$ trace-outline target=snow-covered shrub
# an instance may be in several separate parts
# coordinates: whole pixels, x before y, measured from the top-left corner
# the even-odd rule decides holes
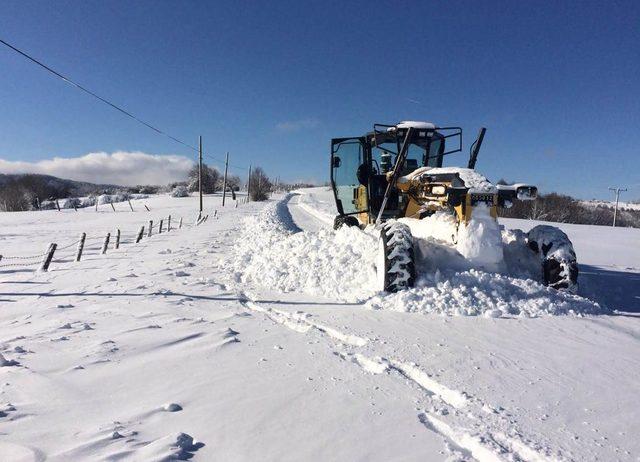
[[[173,189],[171,193],[171,197],[187,197],[189,196],[189,192],[186,186],[182,185],[178,185]]]
[[[57,208],[55,201],[45,200],[47,201],[41,201],[40,204],[40,209],[43,210],[52,210]]]
[[[71,197],[60,201],[60,204],[61,208],[69,209],[78,208],[82,207],[82,202],[79,198],[75,197]]]
[[[97,200],[99,205],[108,204],[112,203],[111,202],[111,195],[105,194],[103,194],[99,196],[98,195]]]
[[[89,196],[84,198],[83,198],[81,204],[82,202],[82,207],[88,207],[93,206],[96,204],[96,200],[97,200],[96,196]]]

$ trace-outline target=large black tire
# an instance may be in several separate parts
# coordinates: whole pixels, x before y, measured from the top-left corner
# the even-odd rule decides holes
[[[531,229],[528,234],[528,244],[531,250],[538,254],[541,260],[543,280],[544,284],[555,289],[572,292],[576,292],[578,287],[578,275],[579,271],[576,256],[572,244],[567,235],[559,229],[555,227],[544,225],[540,225]]]
[[[343,226],[353,227],[355,226],[359,226],[359,221],[353,216],[349,215],[347,216],[343,215],[339,215],[335,217],[333,226],[334,230],[337,230]]]
[[[559,260],[552,257],[544,259],[543,263],[543,275],[544,283],[550,287],[559,290],[565,290],[573,292],[577,289],[578,267],[576,260]]]
[[[407,289],[414,286],[415,278],[415,264],[414,257],[413,240],[410,229],[407,225],[395,221],[391,221],[384,224],[381,229],[378,244],[378,253],[376,265],[378,288],[383,291],[390,292],[395,292]]]

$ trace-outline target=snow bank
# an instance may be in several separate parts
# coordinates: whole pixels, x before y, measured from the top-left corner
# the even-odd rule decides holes
[[[280,202],[268,204],[259,215],[246,218],[244,229],[236,244],[230,263],[239,281],[257,283],[262,286],[286,292],[295,291],[321,295],[351,302],[362,301],[374,294],[376,237],[359,229],[344,227],[337,231],[323,229],[317,233],[298,230],[293,222],[287,208],[289,196]]]

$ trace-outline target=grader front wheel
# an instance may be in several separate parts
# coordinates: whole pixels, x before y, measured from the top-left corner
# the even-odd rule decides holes
[[[413,239],[409,227],[402,223],[392,221],[384,224],[381,229],[378,244],[378,253],[376,263],[378,289],[382,291],[391,292],[395,292],[407,289],[413,286],[415,281],[415,266],[413,244]]]

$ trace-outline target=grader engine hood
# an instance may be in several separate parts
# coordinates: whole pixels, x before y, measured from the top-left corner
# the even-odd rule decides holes
[[[413,213],[423,214],[445,208],[454,208],[460,221],[468,222],[471,217],[473,208],[481,204],[491,208],[491,215],[495,218],[497,214],[496,206],[508,207],[516,200],[530,200],[535,199],[538,189],[534,186],[523,184],[495,186],[487,179],[473,169],[452,167],[448,168],[438,168],[422,167],[398,179],[397,187],[411,198]]]
[[[417,196],[436,198],[443,196],[461,194],[469,194],[474,201],[493,202],[493,197],[497,195],[499,205],[503,206],[505,202],[519,200],[534,200],[537,196],[537,186],[521,183],[510,185],[494,185],[485,177],[472,169],[452,167],[448,168],[438,168],[422,167],[411,173],[402,177],[398,181],[398,187],[404,191]]]
[[[416,199],[420,198],[424,200],[435,199],[440,200],[468,194],[484,198],[493,203],[492,197],[498,193],[498,189],[483,176],[471,169],[461,168],[436,168],[424,167],[416,170],[408,175],[401,177],[398,182],[398,187]]]

